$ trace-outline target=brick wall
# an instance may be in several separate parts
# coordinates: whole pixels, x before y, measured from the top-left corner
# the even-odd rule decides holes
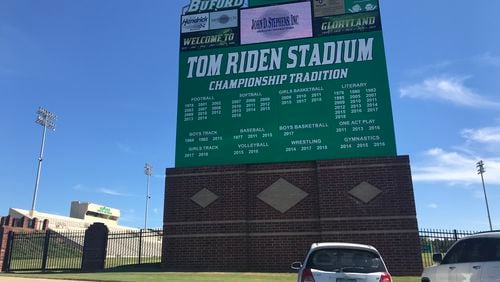
[[[313,242],[349,242],[370,244],[379,249],[392,275],[420,275],[422,268],[416,215],[409,160],[408,156],[267,164],[167,169],[164,217],[163,267],[168,270],[199,271],[232,271],[289,272],[291,262],[302,260]],[[368,201],[353,196],[350,191],[364,181],[377,191]],[[203,197],[207,202],[199,204],[195,195],[206,188],[212,195]],[[297,195],[303,195],[298,202],[291,205],[283,199]],[[278,182],[282,181],[277,192],[260,197]],[[268,199],[281,201],[278,206],[267,203]]]
[[[0,271],[3,271],[5,255],[6,255],[6,248],[7,244],[8,236],[9,229],[6,229],[2,227],[0,227]]]

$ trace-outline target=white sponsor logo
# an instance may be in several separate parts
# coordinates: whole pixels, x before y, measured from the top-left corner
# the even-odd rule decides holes
[[[191,0],[189,6],[185,12],[190,14],[193,13],[213,11],[220,9],[224,9],[240,7],[244,5],[244,0]]]
[[[369,11],[373,11],[373,10],[377,9],[377,5],[369,4],[368,3],[365,7],[365,10]]]
[[[360,12],[363,10],[361,6],[358,4],[357,4],[352,7],[353,8],[348,9],[351,13],[355,13]]]
[[[377,9],[379,7],[376,5],[374,5],[370,3],[364,6],[364,10],[363,7],[361,5],[357,4],[351,8],[347,10],[352,13],[356,13],[364,11],[373,11]]]
[[[230,10],[226,11],[216,12],[210,13],[210,29],[218,29],[236,27],[238,26],[238,11],[236,10]]]
[[[193,15],[182,16],[181,23],[181,33],[185,33],[208,30],[209,24],[209,16],[208,12],[203,14],[199,14]]]

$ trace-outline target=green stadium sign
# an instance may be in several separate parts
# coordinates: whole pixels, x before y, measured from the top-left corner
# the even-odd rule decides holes
[[[96,211],[102,214],[111,215],[112,215],[111,209],[107,207],[101,206],[103,207],[98,207],[100,208]]]
[[[260,163],[397,155],[384,48],[377,0],[353,0],[331,1],[294,1],[286,4],[191,14],[185,13],[181,19],[178,117],[176,148],[176,167],[210,165]]]

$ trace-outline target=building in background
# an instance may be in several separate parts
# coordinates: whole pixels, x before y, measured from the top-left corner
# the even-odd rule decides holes
[[[40,223],[47,219],[49,223],[48,228],[55,231],[76,230],[84,230],[94,223],[103,223],[111,230],[137,230],[137,228],[127,227],[119,225],[118,221],[120,217],[120,210],[113,208],[93,203],[85,203],[77,201],[71,202],[70,217],[35,211],[33,217],[39,218]],[[30,217],[30,211],[16,208],[11,208],[9,211],[9,216],[16,219],[24,217]]]

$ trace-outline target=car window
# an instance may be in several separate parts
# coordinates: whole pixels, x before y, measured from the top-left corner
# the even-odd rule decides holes
[[[442,264],[464,263],[475,262],[500,261],[500,239],[494,238],[471,238],[458,242],[446,255],[443,260]]]
[[[452,247],[446,254],[441,264],[451,264],[458,263],[466,240],[462,240],[464,241],[460,241],[454,245]]]
[[[310,255],[306,264],[307,268],[315,269],[323,271],[333,271],[335,272],[346,271],[364,273],[385,272],[386,270],[380,258],[377,254],[367,251],[351,249],[327,248],[329,249],[322,249],[315,251]]]
[[[494,238],[492,238],[488,240],[490,242],[491,256],[489,257],[489,261],[500,261],[500,239]]]
[[[492,238],[474,238],[466,240],[461,254],[459,258],[459,262],[463,263],[474,262],[478,262],[495,261],[500,260],[500,239]]]
[[[460,255],[459,260],[460,263],[477,262],[484,261],[486,258],[486,251],[488,251],[484,248],[488,246],[487,245],[484,239],[477,238],[473,239],[469,239],[464,241],[464,246]]]
[[[496,238],[481,238],[479,243],[478,250],[480,253],[476,261],[484,262],[489,261],[500,261],[500,239]]]

